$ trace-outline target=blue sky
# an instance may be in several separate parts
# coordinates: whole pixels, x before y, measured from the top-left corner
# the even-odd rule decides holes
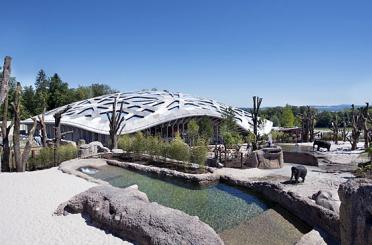
[[[250,106],[252,94],[264,97],[264,106],[290,104],[301,105],[353,103],[360,104],[368,100],[372,101],[372,1],[291,0],[244,0],[240,1],[200,0],[135,0],[99,1],[89,0],[39,1],[33,0],[21,1],[14,0],[1,2],[0,56],[9,55],[13,57],[13,75],[24,84],[33,84],[38,70],[42,68],[49,74],[57,73],[72,86],[85,85],[94,82],[106,83],[119,90],[128,91],[149,88],[165,89],[213,98],[235,106]]]

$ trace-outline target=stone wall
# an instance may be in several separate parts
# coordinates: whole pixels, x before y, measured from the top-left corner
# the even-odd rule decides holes
[[[341,184],[338,191],[341,202],[340,211],[340,218],[341,244],[354,245],[372,244],[372,180],[366,179],[354,179]]]
[[[166,168],[161,168],[153,166],[148,166],[140,164],[128,162],[119,161],[115,160],[107,160],[107,164],[124,168],[145,173],[157,175],[158,177],[165,178],[170,178],[179,179],[186,182],[203,186],[211,185],[219,182],[220,176],[217,174],[209,172],[202,174],[195,174],[185,173],[170,169]]]
[[[313,154],[305,152],[294,152],[284,151],[283,154],[285,163],[291,163],[305,165],[314,166],[318,166],[318,160]]]

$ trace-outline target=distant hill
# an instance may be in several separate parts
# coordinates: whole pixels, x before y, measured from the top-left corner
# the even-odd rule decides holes
[[[351,109],[351,104],[341,104],[339,105],[312,105],[311,107],[316,109],[320,112],[325,112],[323,111],[332,112],[338,112],[343,111],[346,109]],[[262,107],[263,110],[269,108],[282,107],[284,106],[271,106],[267,107]],[[249,110],[249,108],[243,107],[244,108],[239,108],[245,110]],[[356,108],[361,107],[363,106],[361,105],[355,105]]]
[[[338,105],[328,105],[330,106],[315,105],[310,107],[316,108],[318,111],[323,112],[321,111],[337,112],[342,111],[346,109],[350,109],[351,108],[351,104],[342,104]],[[355,107],[359,107],[358,105]]]

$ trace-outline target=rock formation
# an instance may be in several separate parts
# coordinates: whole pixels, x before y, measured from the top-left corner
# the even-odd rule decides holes
[[[145,193],[141,192],[136,188],[130,187],[125,189],[108,186],[97,186],[77,195],[67,202],[60,205],[56,211],[57,215],[72,213],[81,213],[86,217],[88,217],[93,224],[106,230],[124,239],[133,241],[137,244],[223,244],[223,242],[213,229],[209,226],[201,221],[196,217],[190,216],[181,211],[169,208],[149,201]]]
[[[341,244],[356,245],[371,244],[372,240],[372,180],[364,179],[356,179],[354,180],[350,180],[340,185],[338,192],[341,200],[340,213],[340,220]]]
[[[111,151],[106,147],[104,147],[102,143],[97,141],[94,141],[88,144],[83,144],[79,146],[79,156],[82,158],[93,156],[98,154],[99,153],[106,153]]]
[[[337,213],[339,213],[340,203],[341,202],[337,200],[333,197],[331,192],[327,191],[318,191],[317,193],[313,194],[311,198],[314,200],[315,200],[316,204],[333,211]]]
[[[254,151],[248,155],[248,158],[246,162],[246,165],[250,167],[256,168],[267,169],[280,168],[282,167],[284,162],[282,149],[279,147],[274,147],[270,148],[262,148],[264,149]]]

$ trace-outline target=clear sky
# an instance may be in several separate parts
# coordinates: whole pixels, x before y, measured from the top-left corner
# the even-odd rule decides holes
[[[101,0],[25,1],[9,0],[0,3],[0,56],[9,55],[13,57],[13,75],[24,84],[33,84],[38,70],[42,68],[50,75],[57,73],[72,86],[85,85],[94,82],[106,83],[124,92],[146,88],[165,89],[213,98],[235,106],[250,106],[252,94],[264,97],[264,106],[291,104],[298,105],[309,105],[351,103],[361,104],[368,100],[372,103],[372,1],[343,0],[225,0]]]

